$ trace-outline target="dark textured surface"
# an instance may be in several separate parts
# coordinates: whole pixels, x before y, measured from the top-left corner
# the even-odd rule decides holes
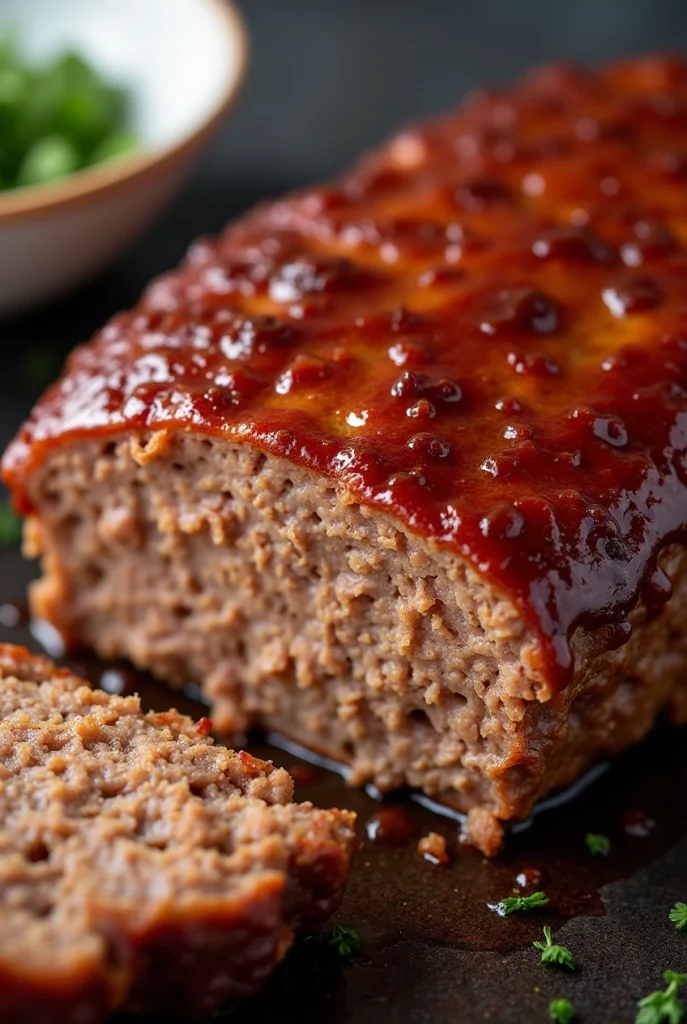
[[[305,942],[280,969],[263,993],[233,1017],[242,1024],[250,1019],[272,1024],[284,1019],[282,1008],[290,1007],[289,1020],[371,1023],[378,1021],[419,1024],[439,1022],[527,1024],[548,1020],[548,1003],[554,998],[569,998],[577,1010],[576,1020],[598,1024],[621,1024],[634,1021],[637,1000],[648,991],[661,987],[664,966],[686,967],[685,935],[672,934],[666,920],[675,889],[684,889],[687,860],[687,842],[683,844],[635,878],[604,888],[605,916],[572,920],[555,937],[575,953],[580,969],[573,975],[537,965],[538,955],[526,947],[506,957],[493,952],[468,952],[438,944],[423,943],[403,937],[379,951],[373,951],[370,963],[346,968],[342,976],[317,974],[313,992],[313,963]],[[300,989],[301,1001],[295,1004],[293,993]],[[534,936],[537,926],[532,918],[529,928]]]
[[[315,938],[300,942],[259,997],[225,1015],[236,1024],[363,1024],[380,1022],[420,1024],[534,1023],[548,1020],[548,1000],[563,995],[574,1001],[581,1024],[624,1024],[634,1021],[636,999],[662,984],[663,969],[687,970],[687,936],[673,931],[666,917],[674,900],[687,898],[687,833],[685,735],[665,730],[627,756],[568,807],[541,817],[532,829],[516,838],[504,859],[489,863],[470,850],[456,850],[456,824],[415,808],[411,813],[420,832],[433,828],[449,837],[454,862],[445,870],[420,861],[413,846],[391,851],[365,842],[339,920],[360,929],[363,952],[347,965]],[[591,59],[687,43],[687,6],[680,0],[619,0],[552,5],[549,0],[522,3],[391,0],[249,0],[245,5],[254,45],[253,72],[238,113],[212,147],[201,171],[169,216],[109,274],[70,299],[0,327],[0,344],[7,357],[0,380],[0,443],[3,447],[67,348],[84,339],[115,310],[132,302],[150,276],[175,264],[192,236],[214,230],[257,198],[332,172],[405,119],[451,106],[464,89],[492,79],[505,81],[534,61],[563,56]],[[485,904],[509,893],[521,866],[543,867],[552,906],[535,916],[499,919]],[[323,771],[312,786],[298,785],[298,795],[351,806],[365,819],[379,808],[368,796],[350,792],[335,775]],[[529,944],[549,922],[578,958],[579,969],[574,976],[543,966]],[[21,596],[29,572],[17,556],[7,551],[0,556],[0,602]],[[655,818],[659,827],[646,839],[625,835],[623,814],[634,806]],[[615,842],[608,860],[589,858],[582,837],[588,830],[608,833]],[[26,631],[0,628],[0,639],[26,639]],[[275,761],[290,766],[296,758],[274,750]],[[157,704],[168,698],[157,688]]]
[[[320,767],[311,770],[294,754],[251,737],[247,749],[295,772],[298,799],[310,798],[322,806],[346,806],[358,812],[362,846],[337,920],[358,930],[362,949],[351,961],[342,960],[318,935],[299,941],[263,991],[244,1005],[228,1008],[222,1016],[238,1024],[296,1022],[303,1024],[366,1024],[379,1021],[420,1024],[471,1024],[486,1020],[517,1024],[548,1020],[548,1001],[562,995],[574,1001],[581,1024],[623,1024],[634,1020],[636,1000],[661,985],[664,969],[687,970],[687,935],[676,933],[667,918],[671,905],[687,896],[687,816],[683,805],[687,782],[684,731],[661,726],[646,743],[618,759],[572,798],[538,814],[531,826],[510,837],[506,853],[492,862],[459,843],[459,824],[399,797],[381,804],[366,793],[348,789],[338,774]],[[0,554],[0,621],[7,621],[32,572],[15,551]],[[205,708],[122,666],[114,667],[127,690],[139,689],[148,705],[162,709],[172,700],[183,711],[200,716]],[[573,953],[579,968],[574,974],[541,965],[532,944],[546,923]],[[383,809],[399,809],[408,823],[411,840],[394,847],[369,840],[366,826]],[[552,903],[540,911],[501,918],[489,907],[507,895],[544,889]],[[444,835],[452,858],[448,867],[437,867],[419,858],[415,840],[432,829]],[[607,858],[591,858],[583,840],[587,831],[609,835],[613,846]],[[102,679],[103,667],[84,653],[70,657],[70,666],[96,683]],[[0,641],[20,642],[42,650],[24,622],[16,627],[0,626]],[[518,887],[516,875],[537,870],[542,874],[536,885]],[[647,835],[631,835],[626,825],[637,820],[650,822]]]

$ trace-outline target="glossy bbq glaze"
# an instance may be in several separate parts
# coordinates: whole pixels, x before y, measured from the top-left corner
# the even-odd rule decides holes
[[[662,545],[685,535],[687,522],[687,64],[676,58],[644,58],[589,73],[558,67],[540,69],[509,91],[474,94],[456,114],[403,132],[331,185],[260,207],[215,241],[198,241],[182,268],[154,282],[135,311],[118,315],[90,344],[73,354],[65,376],[47,393],[5,459],[5,475],[21,511],[29,511],[25,488],[29,475],[56,447],[83,436],[108,436],[132,428],[189,430],[251,444],[340,481],[364,503],[391,512],[410,528],[469,559],[483,576],[511,595],[541,640],[541,669],[548,688],[563,687],[571,669],[570,637],[576,625],[608,626],[608,645],[622,644],[631,632],[625,616],[641,594],[655,607],[670,595],[670,583],[655,563]]]

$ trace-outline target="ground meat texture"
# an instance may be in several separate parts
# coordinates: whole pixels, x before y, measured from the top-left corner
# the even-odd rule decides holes
[[[477,805],[473,807],[468,811],[462,836],[462,840],[475,846],[487,856],[492,857],[502,852],[504,845],[504,830],[497,817],[486,807]]]
[[[286,770],[215,744],[194,721],[175,712],[142,714],[137,697],[117,697],[99,691],[23,650],[2,645],[0,653],[0,1019],[21,1024],[90,1024],[116,1009],[180,1016],[209,1013],[227,999],[248,996],[261,984],[292,943],[294,929],[320,924],[335,908],[343,890],[355,841],[352,814],[292,803],[293,784]]]
[[[642,738],[662,709],[687,718],[687,463],[687,374],[684,193],[687,151],[680,113],[687,101],[687,65],[652,57],[585,72],[551,67],[532,74],[512,89],[473,96],[456,114],[407,130],[331,185],[262,206],[214,240],[198,241],[181,268],[153,283],[134,310],[119,315],[73,357],[6,455],[3,474],[27,517],[27,552],[43,556],[45,578],[32,591],[33,608],[71,639],[88,643],[107,656],[125,656],[174,683],[197,678],[214,704],[213,718],[227,731],[262,723],[350,765],[352,781],[388,790],[408,783],[471,814],[469,828],[491,852],[500,846],[501,821],[525,817],[540,796],[577,778],[589,764]]]
[[[449,863],[449,856],[447,852],[447,846],[445,837],[435,832],[430,832],[419,840],[417,847],[418,852],[420,856],[434,864],[443,866]]]

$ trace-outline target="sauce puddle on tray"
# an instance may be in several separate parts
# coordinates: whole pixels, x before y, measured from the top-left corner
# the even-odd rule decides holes
[[[506,952],[529,945],[543,921],[555,929],[573,916],[603,914],[600,890],[605,884],[630,876],[654,860],[687,834],[687,817],[676,807],[676,795],[687,790],[687,759],[684,755],[685,731],[660,725],[645,742],[591,773],[585,782],[541,808],[526,827],[518,826],[508,837],[505,853],[490,861],[461,841],[461,824],[453,815],[439,813],[404,794],[377,799],[369,792],[348,787],[342,774],[278,737],[237,737],[233,743],[290,770],[296,783],[296,798],[324,806],[348,807],[357,813],[361,846],[338,920],[359,931],[364,952],[374,960],[386,947],[404,941],[457,946],[465,949]],[[58,660],[82,676],[114,693],[140,693],[145,707],[161,710],[173,705],[199,719],[208,713],[196,687],[177,693],[125,664],[104,664],[86,652]],[[39,648],[36,637],[45,641],[45,634],[30,630],[24,603],[0,605],[0,640]],[[500,916],[493,908],[507,896],[530,894],[541,889],[551,899],[544,916],[536,912]],[[418,851],[418,840],[434,832],[445,838],[448,864],[436,864]],[[606,854],[592,854],[585,839],[589,833],[609,838],[611,847]]]

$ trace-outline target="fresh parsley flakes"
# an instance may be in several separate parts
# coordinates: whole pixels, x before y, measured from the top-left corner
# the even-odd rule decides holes
[[[684,1008],[677,996],[678,991],[681,986],[687,984],[687,975],[667,970],[664,974],[664,979],[668,984],[664,991],[654,991],[639,1001],[638,1005],[639,1011],[636,1017],[636,1024],[680,1024],[684,1015]]]
[[[557,1024],[570,1024],[574,1017],[574,1009],[571,1003],[566,999],[554,999],[549,1006],[549,1017]]]
[[[533,946],[541,952],[541,962],[545,964],[551,964],[563,966],[571,970],[575,969],[575,962],[573,956],[567,948],[552,942],[551,930],[549,926],[544,926],[543,930],[544,934],[544,941],[534,941]]]
[[[587,833],[585,837],[585,842],[590,853],[594,856],[607,856],[610,851],[611,845],[610,839],[606,836],[599,834],[591,833]]]
[[[674,925],[677,931],[681,931],[687,929],[687,904],[683,902],[677,902],[669,912],[669,919]]]
[[[20,542],[22,529],[20,518],[16,514],[9,500],[0,500],[0,547],[11,547],[15,546]]]
[[[354,929],[341,925],[334,925],[327,935],[327,943],[337,951],[340,956],[344,957],[348,957],[357,951],[360,945],[360,939],[358,934]]]
[[[108,80],[78,52],[67,51],[37,63],[27,58],[12,36],[5,33],[0,39],[0,190],[24,186],[42,185],[125,153],[135,147],[137,141],[130,128],[131,98],[128,92]]]
[[[542,891],[538,891],[528,896],[506,897],[492,908],[502,916],[507,916],[512,913],[532,910],[545,906],[549,903],[549,899]]]

